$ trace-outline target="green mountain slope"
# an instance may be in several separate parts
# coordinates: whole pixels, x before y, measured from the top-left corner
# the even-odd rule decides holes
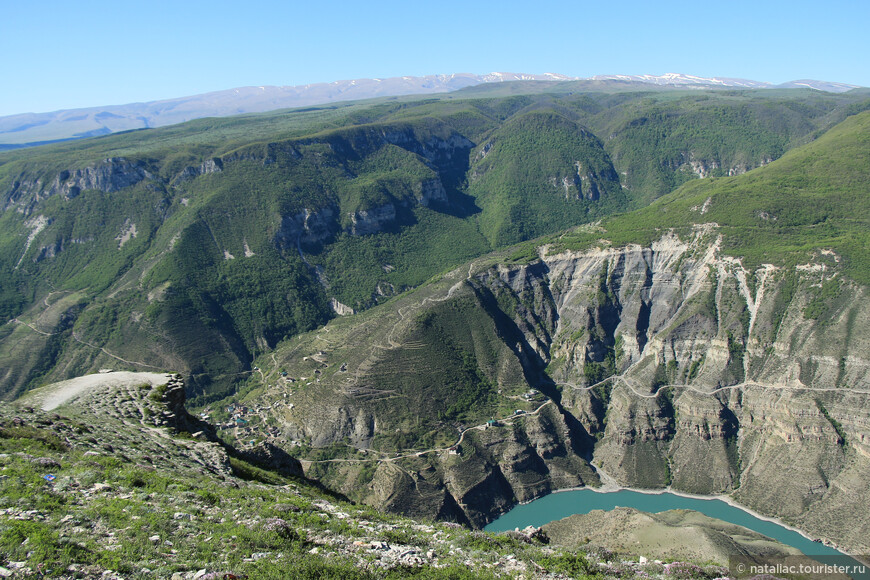
[[[236,442],[270,440],[299,457],[307,475],[359,501],[414,516],[463,518],[482,525],[512,505],[561,488],[615,482],[623,486],[672,489],[695,494],[729,494],[736,501],[859,553],[865,548],[870,521],[858,507],[870,469],[866,409],[870,408],[870,338],[859,329],[870,322],[865,254],[870,112],[853,115],[814,141],[742,176],[697,180],[640,209],[484,256],[369,310],[290,339],[256,361],[257,369],[233,401],[247,406],[256,428],[227,424],[223,437]]]
[[[490,134],[479,148],[478,159],[472,166],[468,192],[481,208],[480,228],[495,248],[540,235],[545,229],[566,227],[629,205],[629,198],[623,193],[615,170],[599,139],[572,118],[556,110],[543,109],[516,115]]]
[[[40,384],[104,367],[182,371],[197,403],[229,393],[251,372],[250,362],[289,337],[316,328],[340,312],[365,309],[490,250],[641,206],[692,176],[692,164],[736,173],[763,164],[860,106],[860,96],[795,92],[562,92],[468,99],[453,95],[422,99],[390,100],[203,121],[0,154],[0,313],[7,322],[0,330],[0,389],[8,398]],[[654,125],[666,138],[656,140]]]
[[[778,265],[804,263],[820,251],[833,251],[845,274],[861,284],[870,284],[870,117],[866,112],[850,117],[808,145],[791,151],[775,162],[740,177],[709,179],[690,183],[641,210],[605,221],[601,226],[606,233],[592,232],[561,236],[556,243],[560,247],[575,249],[586,246],[603,237],[617,244],[634,243],[647,244],[670,228],[683,233],[702,223],[717,223],[723,235],[723,250],[755,266],[768,262]]]

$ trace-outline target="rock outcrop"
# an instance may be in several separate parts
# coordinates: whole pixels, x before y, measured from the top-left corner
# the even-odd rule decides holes
[[[31,208],[39,201],[58,194],[70,200],[85,190],[96,190],[108,193],[112,193],[137,184],[144,180],[155,179],[155,172],[143,162],[136,160],[132,161],[122,157],[112,157],[82,168],[63,170],[49,178],[24,175],[12,182],[11,187],[3,196],[6,208],[12,205],[22,204],[27,208]]]
[[[438,204],[445,204],[449,203],[446,191],[441,179],[436,177],[436,178],[421,181],[418,185],[414,187],[414,191],[417,203],[426,207]]]
[[[153,177],[142,162],[131,162],[124,158],[107,158],[102,163],[75,170],[61,172],[46,192],[48,196],[60,194],[68,198],[76,197],[82,190],[97,190],[109,193],[115,192]]]
[[[496,380],[507,389],[518,373],[528,386],[547,390],[553,406],[506,429],[491,429],[467,435],[462,446],[473,445],[473,452],[458,459],[432,453],[426,491],[403,488],[402,492],[369,494],[367,501],[398,511],[436,516],[444,507],[446,490],[469,521],[481,525],[517,501],[525,501],[559,488],[599,483],[589,460],[620,485],[647,488],[668,488],[699,494],[732,494],[739,502],[854,550],[869,549],[870,523],[860,513],[862,483],[870,473],[870,338],[854,331],[870,321],[865,288],[842,279],[839,295],[814,319],[805,315],[823,281],[840,278],[835,268],[762,266],[750,272],[740,261],[723,254],[715,225],[699,227],[688,240],[669,233],[648,247],[598,248],[580,252],[544,253],[541,260],[527,265],[496,265],[475,273],[437,298],[433,295],[404,310],[460,300],[471,292],[493,322],[502,342],[499,365],[517,370]],[[329,439],[354,436],[353,417],[364,407],[369,425],[391,424],[359,396],[344,401],[346,421],[340,425],[318,410],[316,424],[306,421],[305,410],[292,414],[296,434],[331,433]],[[362,382],[400,364],[381,354],[350,373]],[[403,338],[408,318],[402,318],[389,335],[390,349],[400,349]],[[379,472],[379,482],[394,476],[393,487],[402,488],[403,469]],[[427,505],[423,498],[439,489],[438,501]]]
[[[620,182],[613,165],[607,165],[600,171],[580,161],[576,161],[574,165],[576,171],[571,175],[563,177],[559,180],[553,178],[552,182],[560,184],[564,189],[566,199],[584,199],[594,201],[598,201],[606,190],[608,185]]]
[[[337,232],[336,210],[332,205],[314,210],[307,208],[295,214],[283,216],[280,226],[275,236],[275,241],[278,247],[285,250],[290,249],[295,250],[298,244],[316,244],[327,240]]]
[[[176,182],[189,180],[202,175],[206,175],[216,173],[220,173],[223,169],[223,161],[219,158],[208,158],[198,166],[190,166],[181,171],[175,179]]]
[[[354,211],[351,215],[351,226],[350,231],[352,235],[367,235],[381,231],[386,225],[394,222],[396,218],[396,208],[391,202],[383,205],[366,210],[360,210]]]

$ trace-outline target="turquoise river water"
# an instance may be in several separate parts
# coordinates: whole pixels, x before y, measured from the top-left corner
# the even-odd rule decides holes
[[[634,508],[645,512],[654,513],[675,509],[688,509],[700,512],[708,516],[742,526],[794,547],[809,556],[845,556],[840,552],[826,545],[810,540],[797,532],[773,522],[761,519],[743,510],[717,499],[686,497],[669,493],[645,493],[628,490],[608,492],[598,492],[591,489],[581,489],[550,494],[529,503],[517,506],[485,527],[486,531],[497,532],[532,526],[539,527],[547,523],[576,514],[583,514],[596,509],[611,510],[618,506]]]

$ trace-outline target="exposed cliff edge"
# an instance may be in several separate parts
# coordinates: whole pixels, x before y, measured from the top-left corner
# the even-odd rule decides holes
[[[315,343],[321,350],[313,369],[283,358],[292,376],[316,376],[316,384],[278,383],[272,388],[293,393],[291,408],[280,413],[287,439],[323,447],[345,441],[356,448],[386,451],[384,433],[409,431],[408,420],[415,415],[442,436],[404,446],[414,449],[362,476],[359,458],[337,465],[302,461],[308,474],[349,493],[363,477],[369,488],[357,497],[395,511],[485,523],[517,501],[529,500],[559,488],[599,484],[590,459],[623,486],[665,488],[700,494],[731,494],[739,502],[854,551],[866,550],[870,526],[859,507],[870,466],[870,339],[856,330],[870,319],[865,288],[841,277],[834,256],[819,256],[818,262],[789,268],[766,265],[749,272],[738,259],[722,254],[716,224],[707,224],[684,238],[668,232],[649,247],[632,246],[547,254],[529,265],[473,265],[467,273],[456,271],[431,290],[410,295],[397,305],[399,316],[381,313],[378,322],[333,321],[326,329],[326,342],[303,337],[293,345],[297,357]],[[473,356],[502,401],[492,409],[502,425],[463,431],[459,445],[450,445],[450,410],[429,410],[423,397],[436,395],[437,381],[428,383],[418,375],[433,371],[442,383],[450,383],[450,368]],[[838,284],[838,295],[819,312],[813,308],[822,284]],[[451,362],[438,351],[443,342],[469,353]],[[530,406],[529,388],[548,394]],[[506,409],[525,406],[525,410],[506,419]]]
[[[131,161],[122,157],[112,157],[79,169],[64,169],[48,180],[26,176],[12,182],[11,187],[4,196],[7,205],[25,203],[30,207],[38,201],[56,195],[63,195],[67,200],[75,197],[85,190],[95,190],[110,193],[132,186],[146,179],[155,179],[155,173],[143,161]]]

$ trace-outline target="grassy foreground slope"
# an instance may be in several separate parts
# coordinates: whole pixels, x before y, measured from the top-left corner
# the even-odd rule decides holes
[[[626,553],[626,562],[614,567],[615,555],[604,548],[585,547],[582,551],[547,547],[547,537],[530,531],[495,534],[469,530],[452,523],[410,520],[351,503],[292,473],[292,460],[274,461],[281,454],[272,452],[268,461],[215,442],[208,425],[185,415],[181,385],[129,384],[125,387],[94,387],[79,400],[51,411],[8,405],[0,407],[0,565],[4,578],[216,579],[221,578],[377,579],[412,578],[432,579],[513,578],[643,578],[667,575],[667,566],[653,562],[640,564]],[[715,578],[727,572],[722,567],[699,562],[673,565],[694,570],[693,578]]]

